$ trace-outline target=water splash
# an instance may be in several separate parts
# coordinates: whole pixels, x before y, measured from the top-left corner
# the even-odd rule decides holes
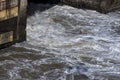
[[[111,80],[109,79],[115,80],[119,80],[120,70],[120,35],[119,37],[120,11],[107,14],[101,14],[95,11],[78,9],[68,6],[59,6],[57,5],[45,11],[41,12],[40,7],[41,9],[40,4],[36,5],[37,4],[32,4],[33,8],[32,11],[37,7],[38,10],[36,11],[34,15],[28,17],[27,22],[27,41],[19,44],[17,44],[10,48],[1,51],[0,60],[0,66],[1,70],[6,70],[5,74],[9,76],[5,77],[5,78],[13,80],[18,79],[33,80]],[[12,66],[12,68],[6,67],[7,65]],[[48,6],[50,5],[45,5]]]

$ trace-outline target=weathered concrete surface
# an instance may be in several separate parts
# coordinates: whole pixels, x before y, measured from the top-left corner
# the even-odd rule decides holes
[[[61,0],[61,3],[64,4],[70,5],[75,7],[82,8],[94,9],[100,12],[105,13],[110,12],[108,11],[113,11],[119,9],[120,9],[120,0]]]
[[[68,5],[79,8],[93,9],[103,13],[105,13],[116,10],[120,9],[120,0],[28,0],[29,2],[40,3],[44,3],[55,4],[59,3]]]

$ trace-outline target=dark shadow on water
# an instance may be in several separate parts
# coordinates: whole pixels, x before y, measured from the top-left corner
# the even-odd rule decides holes
[[[35,3],[29,3],[28,8],[28,17],[34,15],[36,11],[37,12],[42,12],[48,9],[53,7],[55,4],[36,4],[35,6]]]
[[[36,11],[42,12],[54,6],[60,2],[60,0],[28,0],[28,17],[32,15],[36,12],[38,12]]]
[[[60,2],[60,0],[28,0],[28,2],[39,3],[40,3],[47,4],[45,3],[54,4],[58,4],[56,3]]]

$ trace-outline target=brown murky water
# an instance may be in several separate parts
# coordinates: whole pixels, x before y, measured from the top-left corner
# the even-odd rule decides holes
[[[50,7],[51,5],[34,4],[30,4],[29,14],[30,12],[33,15],[29,16],[28,15],[27,26],[27,41],[22,43],[17,44],[9,48],[1,50],[0,53],[0,80],[120,80],[120,11],[115,12],[107,14],[101,14],[95,11],[78,9],[67,6],[59,6],[57,5],[48,9],[48,10],[43,11],[42,9]]]

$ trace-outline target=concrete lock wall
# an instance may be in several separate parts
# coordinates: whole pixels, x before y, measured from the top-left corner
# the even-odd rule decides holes
[[[27,7],[27,0],[0,0],[0,48],[6,47],[17,42],[20,42],[26,40],[26,30],[25,32],[26,25],[26,21],[27,13],[26,15]]]
[[[61,3],[64,4],[70,5],[74,7],[81,8],[93,9],[103,13],[105,13],[119,9],[120,9],[120,0],[61,0]]]
[[[79,8],[89,9],[93,9],[103,13],[105,13],[116,10],[120,9],[120,0],[27,0],[30,2],[39,3],[43,3],[56,4],[60,3],[60,4],[64,5],[64,4]]]

